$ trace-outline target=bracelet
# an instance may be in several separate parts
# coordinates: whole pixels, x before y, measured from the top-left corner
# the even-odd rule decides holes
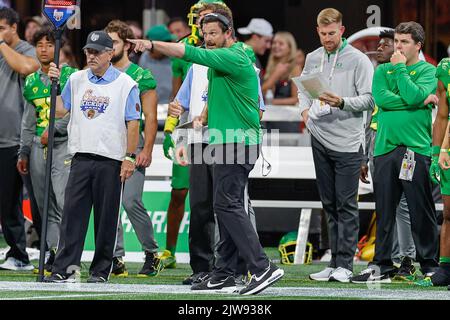
[[[444,148],[440,149],[440,152],[442,153],[446,153],[450,150],[449,149],[445,149]]]
[[[128,161],[134,164],[136,163],[136,159],[135,159],[131,157],[126,156],[124,160]]]
[[[0,45],[1,45],[6,42],[4,40],[0,40]]]
[[[151,44],[151,49],[149,50],[152,54],[154,51],[154,44],[152,40],[149,40]]]

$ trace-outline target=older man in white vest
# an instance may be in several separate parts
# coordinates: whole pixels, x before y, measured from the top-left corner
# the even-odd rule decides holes
[[[91,210],[94,209],[95,253],[90,269],[88,282],[93,283],[107,282],[111,269],[119,214],[122,185],[135,171],[135,153],[138,142],[140,112],[141,106],[137,84],[127,75],[114,68],[111,64],[113,53],[113,41],[105,31],[94,31],[89,36],[84,50],[89,68],[72,75],[57,102],[57,117],[61,117],[70,112],[71,118],[68,128],[68,148],[73,157],[70,176],[67,186],[59,246],[51,276],[45,278],[45,282],[76,282],[76,272],[79,267]],[[52,78],[59,78],[59,69],[53,64],[48,75]]]

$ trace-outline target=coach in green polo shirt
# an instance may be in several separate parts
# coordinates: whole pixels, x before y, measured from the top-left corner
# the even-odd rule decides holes
[[[217,48],[208,50],[184,45],[142,40],[130,40],[137,45],[135,50],[156,50],[170,56],[182,57],[186,60],[209,67],[208,108],[207,116],[203,120],[209,125],[210,141],[215,151],[213,173],[214,210],[217,216],[220,233],[220,243],[218,249],[218,258],[211,278],[193,286],[192,290],[210,290],[231,292],[236,290],[233,274],[239,253],[243,257],[252,276],[246,287],[241,290],[239,294],[248,295],[260,292],[281,278],[284,272],[269,261],[260,244],[256,233],[252,226],[244,207],[244,195],[249,173],[253,168],[257,157],[242,161],[240,151],[251,155],[257,153],[262,137],[260,128],[258,96],[258,77],[251,61],[246,54],[242,44],[234,41],[232,20],[224,14],[212,13],[205,16],[202,22],[202,29],[205,41],[208,45]],[[218,155],[226,149],[226,162]],[[228,151],[234,151],[232,158]]]

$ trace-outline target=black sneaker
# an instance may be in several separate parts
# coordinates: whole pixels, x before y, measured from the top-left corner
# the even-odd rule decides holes
[[[92,275],[88,278],[87,283],[105,283],[109,280],[105,278],[106,277]]]
[[[44,266],[44,269],[46,273],[52,273],[52,267],[54,263],[56,255],[56,249],[51,249],[49,252],[49,257],[47,260],[47,261]]]
[[[50,283],[73,283],[77,282],[76,279],[75,273],[71,274],[66,274],[54,273],[47,277],[44,277],[43,282]]]
[[[114,257],[113,260],[113,264],[111,274],[116,277],[128,277],[129,273],[128,272],[125,264],[122,257]]]
[[[416,269],[414,265],[413,266],[413,261],[412,259],[408,257],[404,257],[402,260],[399,270],[393,278],[393,280],[398,281],[415,281],[416,279]]]
[[[246,287],[240,290],[239,294],[244,295],[251,295],[256,294],[262,291],[279,280],[284,276],[284,270],[278,267],[270,262],[268,268],[263,272],[259,274],[253,274],[251,277],[249,282]]]
[[[213,276],[203,281],[192,285],[191,290],[198,291],[210,292],[233,293],[236,291],[236,286],[235,281],[233,276],[228,276],[230,277],[220,279]]]
[[[153,253],[148,252],[146,255],[145,261],[143,266],[140,272],[138,273],[138,277],[154,277],[156,276],[163,270],[164,266],[157,253]]]
[[[205,272],[197,272],[199,273],[194,273],[189,276],[190,277],[185,278],[182,282],[183,285],[188,285],[197,284],[209,278],[210,274],[211,273]]]
[[[362,271],[357,275],[350,278],[350,282],[353,283],[359,284],[376,283],[392,283],[389,273],[381,274],[376,269],[372,267],[368,267],[368,268]]]

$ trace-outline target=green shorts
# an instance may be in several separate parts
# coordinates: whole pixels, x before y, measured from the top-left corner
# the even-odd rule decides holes
[[[189,189],[189,177],[190,179],[189,170],[189,166],[186,166],[186,167],[178,165],[174,163],[172,169],[172,178],[171,187],[176,190],[185,189]]]
[[[441,168],[440,173],[440,184],[441,194],[443,195],[450,196],[450,169],[446,170],[442,170]]]

